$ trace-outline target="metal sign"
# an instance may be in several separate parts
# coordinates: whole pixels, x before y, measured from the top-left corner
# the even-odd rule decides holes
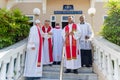
[[[84,12],[80,11],[82,10],[74,11],[74,6],[72,5],[63,5],[63,10],[61,11],[57,10],[59,11],[54,11],[54,14],[82,14]]]

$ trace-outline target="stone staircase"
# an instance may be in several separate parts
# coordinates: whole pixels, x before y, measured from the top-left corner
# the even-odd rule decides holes
[[[85,68],[81,68],[78,70],[79,74],[69,73],[63,73],[63,80],[98,80],[97,77],[97,76],[94,72],[93,74],[92,67],[90,68],[83,67]],[[43,71],[43,77],[39,80],[59,80],[60,68],[60,66],[58,65],[54,65],[52,66],[44,66]],[[65,72],[65,67],[64,70]]]
[[[93,67],[88,68],[84,67],[85,68],[81,68],[77,71],[80,72],[78,74],[70,73],[63,73],[63,80],[99,80],[97,78],[97,74],[93,73],[92,68]],[[53,65],[51,66],[43,66],[43,77],[39,80],[59,80],[60,69],[60,65]],[[65,67],[64,70],[65,72]],[[20,79],[23,80],[25,79]]]

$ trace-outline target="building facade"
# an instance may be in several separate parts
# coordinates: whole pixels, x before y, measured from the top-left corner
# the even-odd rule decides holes
[[[44,24],[44,20],[48,19],[49,20],[51,21],[51,24],[54,28],[55,24],[56,23],[60,23],[61,27],[63,28],[67,23],[67,17],[70,16],[70,15],[74,17],[74,21],[75,23],[79,23],[79,17],[82,13],[83,14],[86,16],[86,21],[92,24],[94,24],[93,28],[96,34],[98,34],[104,21],[104,17],[106,16],[106,9],[104,7],[105,2],[101,0],[0,0],[1,1],[0,4],[3,4],[0,7],[3,8],[1,7],[6,7],[8,9],[12,9],[19,8],[23,13],[24,14],[30,17],[32,22],[33,20],[34,22],[35,18],[33,13],[33,9],[35,8],[39,8],[41,12],[39,18],[41,20],[42,24]],[[96,13],[93,18],[93,21],[95,22],[92,23],[90,15],[88,15],[88,9],[91,7],[95,7],[96,11]]]

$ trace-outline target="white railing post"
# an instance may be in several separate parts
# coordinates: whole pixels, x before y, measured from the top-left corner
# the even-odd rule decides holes
[[[20,54],[18,53],[15,65],[15,80],[19,78],[20,74]]]
[[[21,69],[20,73],[22,74],[24,70],[25,58],[25,51],[27,50],[23,50],[23,53],[20,55],[22,55],[21,60]]]
[[[60,76],[59,80],[63,80],[63,71],[64,59],[65,51],[65,47],[63,47],[62,54],[62,59],[60,69]]]
[[[102,69],[101,58],[101,51],[102,50],[98,49],[98,61],[99,65],[98,63],[99,66],[98,66],[101,71]]]
[[[92,46],[94,47],[93,50],[94,48],[93,53],[94,64],[95,62],[97,65],[97,50],[96,46]]]
[[[108,80],[113,80],[113,76],[112,78],[113,74],[113,71],[112,62],[109,54],[107,58],[108,58],[108,66],[107,64],[108,72]]]
[[[11,56],[11,58],[8,69],[7,76],[7,80],[15,80],[13,79],[14,77],[14,60]]]
[[[96,47],[96,65],[99,65],[99,50],[97,46]]]
[[[115,80],[119,80],[119,70],[118,59],[115,59],[114,63],[115,62],[114,68],[115,66],[114,71],[114,76]]]
[[[98,72],[98,76],[102,77],[104,80],[120,80],[120,47],[112,43],[101,37],[96,37],[98,38],[94,38],[92,42],[94,46],[95,51],[94,52],[94,60],[97,60],[95,61],[94,62],[97,68]]]
[[[6,70],[7,63],[3,62],[3,64],[1,66],[0,79],[1,80],[6,80],[6,72],[7,68]]]
[[[24,40],[17,43],[9,47],[4,49],[0,49],[0,80],[19,80],[22,76],[24,68],[24,60],[26,48],[27,43],[27,39],[24,39]]]
[[[102,56],[103,54],[102,63],[102,67],[103,73],[106,77],[106,58],[104,50],[103,52]]]

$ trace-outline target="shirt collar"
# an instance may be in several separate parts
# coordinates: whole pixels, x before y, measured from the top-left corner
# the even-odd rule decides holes
[[[85,24],[85,22],[80,22],[80,24]]]

